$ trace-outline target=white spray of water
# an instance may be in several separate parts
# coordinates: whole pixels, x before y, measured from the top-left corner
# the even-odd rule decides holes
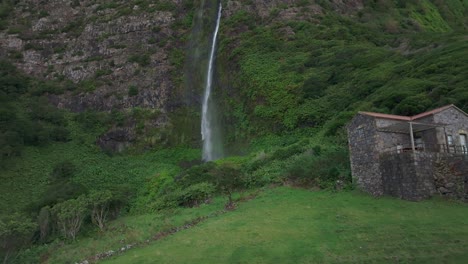
[[[209,101],[211,95],[213,76],[213,68],[216,43],[220,22],[222,7],[220,2],[217,18],[215,30],[213,35],[211,48],[208,67],[206,79],[205,91],[204,94],[202,108],[202,112],[201,131],[203,143],[203,153],[202,157],[204,161],[210,161],[216,159],[214,151],[214,142],[212,122],[210,114]]]

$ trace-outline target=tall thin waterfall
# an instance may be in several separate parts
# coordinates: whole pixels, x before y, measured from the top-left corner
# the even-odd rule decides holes
[[[207,71],[205,89],[203,99],[202,110],[201,131],[203,143],[203,153],[202,157],[204,161],[211,161],[220,158],[215,149],[215,142],[213,133],[215,132],[213,125],[213,115],[212,111],[214,110],[210,103],[210,99],[212,90],[213,76],[213,68],[216,46],[216,42],[220,23],[222,7],[220,2],[217,17],[215,30],[213,34],[209,59],[208,69]]]

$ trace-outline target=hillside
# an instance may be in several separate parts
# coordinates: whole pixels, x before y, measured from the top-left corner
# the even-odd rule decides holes
[[[133,249],[121,256],[102,263],[187,263],[191,262],[208,263],[270,263],[274,262],[289,263],[341,263],[345,262],[358,263],[389,263],[400,262],[423,263],[464,263],[468,258],[465,248],[468,242],[465,215],[467,210],[466,206],[445,203],[440,201],[428,201],[418,204],[386,198],[377,200],[354,193],[341,193],[311,192],[286,188],[281,188],[268,191],[256,199],[242,205],[237,211],[211,219],[191,229],[154,243],[144,248]]]
[[[407,115],[411,115],[446,104],[454,104],[468,113],[468,34],[468,0],[331,0],[272,0],[221,0],[222,14],[216,52],[213,100],[226,157],[214,162],[202,162],[200,126],[202,97],[210,43],[219,1],[73,0],[68,1],[2,0],[0,4],[0,231],[2,242],[14,237],[19,239],[0,248],[0,257],[24,253],[20,258],[46,261],[55,251],[76,243],[75,239],[89,239],[113,232],[94,226],[93,209],[103,206],[109,213],[107,220],[136,222],[148,215],[163,213],[177,218],[178,213],[238,191],[254,190],[272,185],[289,185],[309,189],[345,190],[352,189],[344,126],[357,111],[371,111]],[[70,235],[58,228],[67,219],[66,206],[82,208],[79,233]],[[30,251],[17,251],[30,246]]]

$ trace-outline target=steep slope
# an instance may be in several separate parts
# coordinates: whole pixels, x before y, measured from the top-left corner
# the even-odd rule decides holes
[[[0,229],[11,223],[14,227],[0,233],[22,238],[10,232],[21,232],[12,224],[31,223],[25,233],[25,244],[34,243],[32,250],[21,252],[36,260],[47,257],[48,251],[62,248],[67,236],[59,232],[57,226],[60,206],[78,197],[86,197],[94,191],[112,191],[114,216],[147,214],[197,205],[225,192],[232,184],[245,189],[282,184],[319,188],[341,189],[349,185],[350,177],[344,126],[356,111],[363,110],[409,115],[452,102],[466,111],[468,107],[468,83],[467,0],[416,0],[408,1],[378,0],[263,0],[221,1],[223,8],[216,64],[214,96],[223,125],[223,135],[229,154],[246,154],[200,165],[200,105],[208,52],[206,48],[212,35],[214,15],[218,1],[141,0],[125,1],[74,1],[5,0],[0,3],[0,175]],[[87,214],[83,236],[96,234]],[[35,223],[46,223],[45,233],[39,237],[31,235],[40,233]],[[222,182],[219,177],[232,175]]]
[[[468,111],[465,73],[468,69],[467,54],[466,34],[468,1],[349,1],[302,1],[274,2],[265,6],[263,1],[228,1],[220,51],[219,85],[224,88],[224,95],[219,95],[225,107],[228,140],[235,143],[242,138],[266,133],[290,131],[307,127],[319,128],[325,135],[335,135],[342,132],[341,128],[357,110],[367,110],[400,114],[412,114],[449,103],[453,103]]]
[[[168,1],[155,2],[149,1],[26,1],[11,2],[11,13],[3,23],[4,30],[0,34],[0,57],[12,61],[20,70],[33,77],[61,84],[60,89],[43,89],[37,92],[46,95],[55,106],[76,112],[91,111],[119,111],[127,114],[132,108],[138,107],[152,114],[152,119],[144,123],[145,134],[147,145],[160,145],[166,143],[166,139],[160,139],[165,130],[172,130],[169,116],[183,105],[182,76],[177,74],[183,68],[184,52],[194,10],[192,2]],[[130,120],[120,127],[116,126],[100,142],[102,147],[115,151],[120,149],[127,144],[138,140],[135,134],[137,124],[134,120]],[[4,1],[3,8],[8,6],[9,1]]]

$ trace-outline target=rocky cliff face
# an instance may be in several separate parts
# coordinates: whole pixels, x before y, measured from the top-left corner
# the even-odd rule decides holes
[[[59,95],[49,95],[50,99],[56,106],[78,112],[87,110],[104,111],[118,110],[123,111],[138,107],[159,113],[159,119],[148,123],[164,127],[167,113],[181,105],[180,87],[182,76],[180,72],[184,54],[183,50],[186,33],[190,27],[191,17],[188,17],[191,6],[176,0],[163,2],[143,1],[70,1],[56,0],[52,1],[24,0],[16,4],[8,29],[0,33],[0,57],[8,57],[14,61],[17,67],[28,74],[41,79],[53,80],[65,83],[68,91]],[[131,133],[124,133],[124,141],[132,138]],[[131,128],[134,122],[128,122]],[[110,134],[117,134],[114,129]],[[111,149],[121,149],[115,146]]]
[[[26,73],[41,79],[52,80],[64,83],[67,89],[63,94],[48,94],[50,101],[57,106],[76,112],[81,112],[86,110],[107,111],[115,110],[127,112],[136,107],[148,110],[153,113],[153,119],[144,122],[144,131],[155,130],[179,130],[179,124],[175,124],[171,114],[183,108],[187,93],[184,89],[183,74],[184,58],[195,9],[201,4],[197,1],[182,1],[178,0],[162,1],[128,1],[56,0],[49,1],[37,0],[22,0],[16,5],[7,29],[0,33],[0,57],[7,57],[15,62],[16,66]],[[323,4],[343,15],[353,15],[363,8],[362,0],[309,1],[290,0],[286,1],[275,0],[229,1],[224,2],[223,17],[226,19],[241,12],[246,12],[258,18],[258,23],[265,23],[295,20],[312,20],[324,13]],[[135,141],[137,120],[130,120],[121,127],[115,127],[98,140],[101,146],[114,150],[119,150]],[[197,92],[191,87],[190,95],[193,107],[198,99]],[[292,29],[286,26],[283,30],[286,37],[294,35]],[[184,124],[193,136],[194,122],[193,117],[190,125]],[[230,29],[235,35],[243,30]],[[161,133],[152,133],[158,138],[162,138]],[[152,138],[149,142],[161,142]]]
[[[171,2],[169,7],[160,9],[174,9],[174,11],[160,11],[155,4],[148,4],[144,7],[124,1],[114,1],[110,4],[98,4],[94,1],[23,1],[16,6],[12,28],[21,28],[21,33],[13,34],[3,31],[0,44],[4,51],[3,55],[20,54],[15,64],[27,73],[40,78],[69,80],[81,89],[52,98],[57,105],[75,111],[90,109],[105,111],[113,109],[125,109],[137,106],[158,109],[164,113],[167,109],[167,101],[175,85],[170,76],[174,66],[170,59],[170,54],[173,49],[182,46],[178,40],[185,31],[176,31],[174,25],[177,20],[174,16],[175,11],[184,11],[179,2]],[[179,19],[183,19],[183,14],[178,13]],[[128,90],[135,86],[133,93]]]

